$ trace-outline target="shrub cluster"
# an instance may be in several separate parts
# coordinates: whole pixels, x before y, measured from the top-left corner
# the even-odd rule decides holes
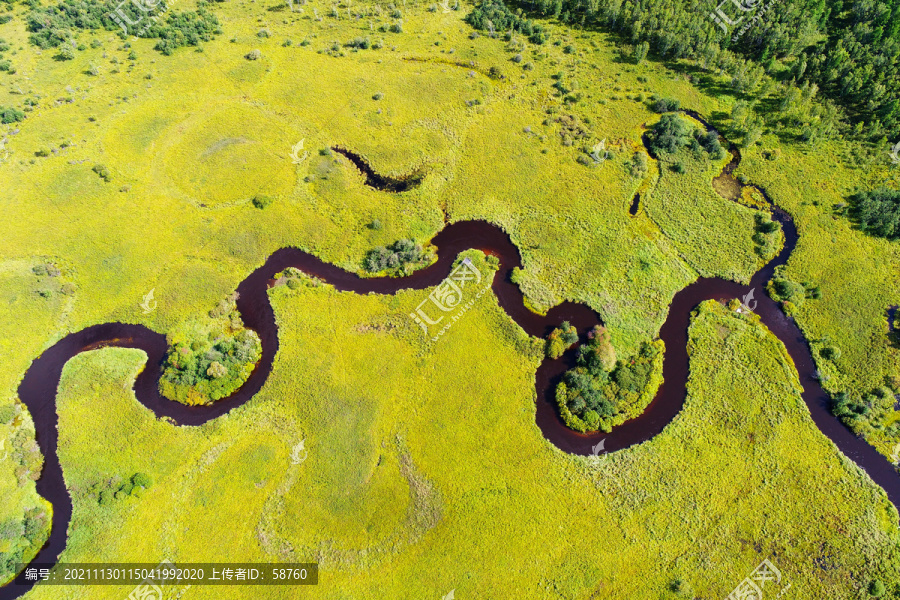
[[[563,419],[570,428],[581,432],[602,430],[610,431],[616,417],[634,417],[633,411],[649,404],[661,383],[662,361],[662,343],[644,344],[637,355],[628,360],[616,360],[616,354],[606,329],[597,325],[589,335],[589,342],[580,347],[576,367],[566,372],[557,388],[556,397]]]
[[[648,134],[648,145],[656,155],[662,152],[673,153],[688,145],[696,153],[707,152],[714,160],[720,160],[726,156],[726,151],[721,145],[718,134],[714,132],[704,132],[694,127],[676,112],[665,112],[658,122],[653,126]]]
[[[262,354],[260,337],[251,330],[245,329],[236,308],[237,295],[233,294],[209,312],[209,317],[216,320],[214,325],[196,330],[184,338],[174,341],[170,338],[170,349],[164,361],[163,372],[159,383],[160,393],[166,397],[190,405],[207,404],[227,396],[242,385],[249,377]]]
[[[782,303],[782,307],[787,314],[793,316],[798,308],[808,299],[822,299],[822,292],[819,286],[811,283],[798,283],[788,278],[784,274],[784,268],[777,268],[774,276],[767,286],[767,290],[769,294],[773,299]]]
[[[780,225],[777,221],[773,221],[768,213],[759,212],[755,216],[755,232],[752,238],[755,244],[755,250],[759,256],[767,257],[773,254],[775,244],[778,239],[777,232],[780,231]]]
[[[207,404],[227,396],[246,381],[261,356],[261,341],[255,332],[244,329],[233,335],[223,334],[210,342],[196,341],[190,344],[180,342],[171,348],[164,362],[164,373],[160,380],[160,393],[167,397],[188,404]]]
[[[642,179],[647,175],[649,168],[647,156],[642,152],[635,152],[629,164],[628,162],[628,169],[631,176],[638,179]]]
[[[49,533],[50,518],[43,509],[35,507],[25,511],[24,518],[20,519],[14,517],[0,523],[0,546],[6,550],[0,552],[0,581],[4,581],[17,574],[17,565],[22,563],[33,555],[43,543]]]
[[[119,32],[120,37],[126,37],[125,33],[112,18],[108,4],[99,0],[64,0],[56,5],[42,6],[36,4],[25,20],[31,43],[43,49],[56,48],[73,38],[73,31],[109,30]],[[138,24],[139,29],[131,33],[147,38],[159,38],[155,49],[165,54],[170,54],[177,48],[190,45],[197,46],[202,41],[210,41],[219,30],[219,23],[215,16],[205,8],[205,3],[199,2],[196,11],[171,12],[151,24],[146,14],[130,2],[119,6],[129,20]],[[64,47],[60,55],[65,59],[67,55]]]
[[[869,393],[858,395],[847,392],[839,392],[832,398],[832,412],[853,430],[868,419],[873,418],[880,418],[886,413],[892,411],[895,399],[890,390],[886,388],[877,388]]]
[[[375,273],[387,270],[396,271],[405,271],[409,267],[426,263],[429,255],[425,253],[421,245],[416,244],[413,240],[402,239],[387,247],[377,247],[369,252],[364,260],[363,267],[370,272]]]
[[[138,472],[133,475],[128,479],[116,486],[103,488],[98,490],[97,495],[98,503],[102,506],[109,505],[115,500],[122,500],[130,496],[138,497],[142,491],[146,490],[152,485],[152,481],[148,475]]]
[[[554,329],[548,336],[546,341],[545,352],[546,356],[552,359],[558,358],[564,354],[564,352],[578,341],[578,336],[577,329],[567,321],[564,321],[559,328]]]
[[[96,173],[106,182],[110,182],[112,178],[111,174],[108,168],[101,164],[97,164],[91,169]]]
[[[272,203],[273,199],[272,197],[265,195],[255,195],[251,201],[253,206],[259,209],[264,209]]]
[[[14,430],[10,438],[9,457],[15,465],[14,472],[19,486],[24,486],[31,481],[37,481],[40,477],[43,468],[44,458],[35,439],[35,431],[29,427],[19,427]]]
[[[466,16],[464,20],[475,29],[495,32],[500,31],[514,31],[527,36],[530,42],[537,44],[543,44],[547,38],[542,26],[515,14],[506,6],[502,0],[483,0],[473,11]]]
[[[656,100],[653,106],[653,110],[658,113],[663,113],[674,112],[680,110],[680,102],[676,99],[667,99],[661,98]]]
[[[691,138],[691,128],[689,124],[676,113],[666,113],[661,118],[651,129],[648,133],[649,145],[650,149],[657,154],[664,152],[673,153],[688,144]]]
[[[3,124],[9,124],[22,121],[25,117],[25,113],[12,107],[4,107],[0,106],[0,121]]]
[[[13,75],[16,71],[11,62],[3,58],[3,53],[10,49],[10,45],[2,38],[0,38],[0,72],[7,72]],[[3,24],[11,18],[8,16],[0,16],[0,24]],[[2,19],[8,19],[5,21]]]
[[[900,192],[885,188],[881,188],[874,190],[857,194],[852,199],[853,207],[851,214],[858,220],[861,229],[873,235],[893,240],[900,239]]]

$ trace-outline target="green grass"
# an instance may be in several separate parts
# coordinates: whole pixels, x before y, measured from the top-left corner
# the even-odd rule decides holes
[[[714,196],[710,181],[720,166],[685,159],[685,175],[654,168],[641,180],[626,168],[653,113],[646,106],[650,94],[679,99],[725,131],[733,101],[723,80],[681,74],[690,65],[622,62],[615,38],[548,24],[550,42],[539,47],[468,35],[462,11],[428,13],[423,4],[404,7],[403,34],[377,32],[388,16],[328,18],[331,5],[313,0],[294,13],[248,2],[215,4],[224,34],[198,54],[184,48],[167,57],[152,50],[154,40],[133,40],[134,68],[121,41],[107,31],[78,38],[103,43],[61,63],[29,47],[20,18],[0,26],[0,34],[15,50],[16,74],[0,73],[0,106],[21,106],[25,98],[40,97],[24,122],[3,129],[7,139],[0,161],[4,216],[0,233],[0,407],[14,403],[17,384],[33,358],[69,332],[107,321],[134,322],[167,334],[204,314],[279,247],[295,246],[354,271],[370,249],[408,238],[424,244],[448,222],[483,218],[504,228],[523,252],[523,269],[517,277],[530,305],[542,311],[566,299],[587,302],[601,314],[620,356],[628,356],[657,334],[673,294],[701,275],[718,274],[744,281],[762,261],[753,251],[753,211]],[[691,402],[661,437],[598,464],[552,450],[533,425],[533,378],[540,352],[487,297],[431,346],[407,317],[426,292],[360,298],[316,288],[274,291],[283,342],[272,378],[249,405],[199,429],[175,429],[136,405],[126,387],[142,359],[136,351],[104,350],[74,359],[61,389],[61,455],[77,508],[66,560],[266,560],[288,554],[320,556],[333,583],[310,593],[361,598],[485,595],[496,590],[528,597],[666,597],[665,585],[681,576],[700,594],[723,597],[767,554],[776,552],[799,597],[860,597],[873,563],[891,583],[896,516],[872,485],[839,455],[808,419],[778,344],[757,326],[708,311],[695,328]],[[827,389],[867,392],[900,371],[900,351],[887,339],[885,310],[900,301],[900,245],[863,235],[831,207],[893,174],[850,166],[845,142],[825,142],[812,149],[769,134],[744,153],[740,170],[795,216],[802,237],[785,273],[794,281],[821,286],[823,299],[805,301],[795,317],[816,348],[826,340],[842,349],[836,361],[817,360]],[[402,196],[373,191],[347,160],[318,152],[336,144],[358,151],[381,173],[398,176],[422,167],[427,173],[422,186]],[[13,465],[0,464],[0,523],[40,504],[32,483],[18,484]],[[146,471],[155,483],[143,496],[100,507],[87,492],[93,484],[132,476]],[[900,440],[879,425],[899,418],[891,411],[863,432],[887,456]],[[584,149],[604,139],[614,158],[590,167],[575,162]],[[384,47],[332,56],[321,51],[364,35]],[[583,95],[575,105],[565,105],[551,87],[560,71]],[[585,135],[566,147],[559,117],[577,116]],[[51,261],[62,269],[61,278],[35,277],[30,268]],[[291,470],[290,449],[303,438],[311,456]],[[152,288],[159,308],[146,315],[139,305]],[[295,165],[289,152],[302,139],[309,156]],[[817,571],[808,556],[837,560],[833,569]],[[632,218],[627,209],[639,188],[644,209]],[[250,204],[257,194],[274,198],[264,211]],[[104,587],[96,593],[125,596],[129,590]],[[492,65],[504,72],[503,81],[485,76]],[[211,588],[191,590],[200,599],[220,592]],[[91,169],[107,166],[109,182]],[[258,47],[260,60],[243,58]]]
[[[699,159],[689,150],[682,150],[674,154],[664,154],[659,161],[660,178],[658,185],[641,201],[648,215],[675,244],[681,257],[703,277],[719,277],[748,283],[752,275],[775,255],[772,251],[761,257],[755,250],[752,240],[755,224],[754,211],[738,203],[725,200],[714,191],[709,182],[720,173],[731,156],[719,161],[711,161],[705,152]],[[684,174],[674,171],[676,165],[683,166]]]
[[[318,560],[321,584],[310,589],[272,589],[276,597],[441,597],[453,589],[460,598],[501,593],[530,598],[588,596],[666,598],[669,581],[684,578],[702,597],[724,597],[765,557],[771,557],[798,598],[856,598],[872,577],[896,583],[897,513],[881,492],[816,429],[801,399],[795,373],[781,344],[761,326],[714,303],[705,303],[691,330],[691,377],[685,410],[663,433],[645,444],[601,458],[571,457],[548,445],[533,424],[532,375],[542,348],[517,330],[487,294],[437,342],[428,342],[406,315],[428,292],[402,292],[395,297],[351,295],[324,288],[278,288],[272,293],[283,343],[271,377],[257,398],[223,418],[198,428],[178,428],[156,419],[134,399],[127,387],[143,360],[139,351],[107,349],[79,356],[66,367],[60,397],[61,459],[75,505],[72,535],[62,560]],[[145,493],[100,506],[89,490],[94,483],[113,481],[145,471],[155,483]],[[309,454],[299,465],[291,465],[290,450],[301,439]],[[119,598],[127,589],[105,586],[91,591],[98,598]],[[222,588],[193,588],[195,598],[222,597]],[[229,598],[256,597],[250,587],[225,590]],[[31,597],[50,598],[57,592],[38,588]]]

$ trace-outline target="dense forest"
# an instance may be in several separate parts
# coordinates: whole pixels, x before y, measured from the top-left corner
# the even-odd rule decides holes
[[[750,98],[764,98],[781,82],[781,104],[773,107],[785,113],[819,95],[835,103],[800,111],[804,114],[785,115],[803,130],[806,141],[832,133],[837,123],[839,105],[847,122],[857,124],[854,133],[875,141],[900,135],[900,0],[846,0],[804,0],[788,2],[750,0],[726,2],[718,5],[734,27],[717,24],[711,15],[718,9],[714,0],[674,3],[661,0],[522,0],[517,11],[506,10],[501,0],[485,0],[474,12],[468,22],[477,28],[528,32],[530,22],[521,19],[522,9],[536,17],[555,17],[572,25],[595,26],[616,32],[635,45],[635,58],[645,57],[649,47],[658,57],[669,59],[694,58],[705,69],[730,75],[734,89]]]

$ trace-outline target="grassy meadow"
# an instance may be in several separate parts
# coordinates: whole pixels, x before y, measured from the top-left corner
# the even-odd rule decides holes
[[[697,74],[689,63],[633,62],[619,39],[549,23],[546,45],[476,36],[462,20],[470,5],[449,11],[413,3],[401,5],[402,34],[379,29],[398,21],[387,4],[326,3],[231,0],[212,6],[224,32],[214,41],[163,56],[144,39],[121,40],[108,31],[78,34],[86,49],[64,62],[29,45],[21,17],[0,26],[17,73],[0,73],[0,107],[37,101],[24,122],[0,126],[0,178],[4,218],[0,224],[0,409],[16,405],[16,387],[32,359],[69,332],[107,321],[134,322],[166,334],[207,313],[275,249],[293,245],[350,270],[358,270],[368,250],[410,237],[424,244],[448,222],[479,218],[501,225],[523,252],[522,288],[530,305],[541,312],[567,299],[589,303],[602,317],[621,357],[656,336],[673,294],[702,275],[746,281],[762,262],[753,240],[754,210],[718,198],[709,182],[722,164],[683,156],[684,174],[652,160],[647,174],[635,177],[628,167],[645,128],[656,120],[649,97],[676,98],[726,132],[735,98],[720,77]],[[361,297],[321,288],[271,291],[282,344],[271,378],[253,402],[200,428],[174,428],[135,403],[129,384],[144,362],[138,350],[106,349],[73,358],[60,385],[60,456],[76,508],[64,561],[319,560],[323,584],[314,589],[278,589],[279,597],[364,598],[481,597],[574,598],[669,598],[671,582],[681,578],[701,597],[724,597],[764,558],[773,556],[796,598],[863,598],[870,579],[897,584],[897,515],[881,492],[816,429],[798,395],[796,377],[779,343],[759,325],[707,304],[692,326],[690,398],[683,412],[662,434],[646,444],[600,459],[571,458],[547,444],[534,424],[534,374],[542,351],[485,295],[439,342],[427,343],[408,315],[427,292]],[[838,344],[840,356],[816,361],[828,390],[865,393],[900,373],[900,349],[887,338],[886,308],[900,303],[900,245],[862,235],[837,207],[853,192],[892,177],[887,168],[856,167],[846,141],[802,145],[788,135],[767,131],[758,144],[744,150],[739,171],[795,217],[801,236],[786,276],[820,286],[824,296],[798,305],[796,319],[814,346]],[[0,525],[43,504],[12,459],[0,462]],[[420,168],[427,173],[422,186],[401,195],[374,191],[346,158],[323,151],[334,145],[362,154],[379,173],[400,176]],[[154,482],[143,494],[100,506],[97,495],[141,471]],[[887,456],[900,440],[889,410],[863,432]],[[33,591],[29,598],[119,598],[129,590],[60,588]],[[30,417],[15,408],[16,418],[0,425],[0,442],[30,431]],[[252,597],[253,589],[191,588],[187,598]],[[613,156],[600,165],[576,160],[603,139]],[[578,103],[564,103],[551,85],[561,80],[581,94]],[[366,35],[381,47],[356,50],[343,45]],[[308,460],[291,466],[290,452],[303,439]],[[152,289],[159,306],[146,314],[139,304]],[[636,217],[627,211],[638,189],[643,199]],[[264,210],[250,202],[260,194],[275,198]]]
[[[491,294],[484,296],[437,342],[429,342],[405,316],[427,292],[402,292],[395,297],[351,295],[324,288],[277,289],[272,294],[284,344],[269,382],[250,403],[200,428],[178,428],[157,419],[135,401],[128,385],[144,360],[139,350],[106,349],[77,356],[66,368],[60,397],[61,459],[76,508],[65,560],[317,560],[321,584],[312,588],[271,588],[272,598],[440,598],[455,589],[455,597],[674,598],[668,587],[679,578],[699,597],[724,597],[766,557],[775,562],[794,598],[862,598],[870,580],[896,581],[897,513],[882,493],[817,430],[799,396],[798,384],[782,345],[760,325],[715,303],[704,304],[690,331],[692,371],[686,408],[662,434],[645,444],[600,458],[571,457],[549,445],[534,426],[532,377],[541,348],[510,324]],[[96,492],[137,472],[148,473],[153,483],[143,494],[99,506]],[[127,588],[36,588],[33,598],[120,598]],[[253,588],[196,587],[188,598],[258,598]],[[302,439],[308,454],[298,465],[291,464],[291,449]]]

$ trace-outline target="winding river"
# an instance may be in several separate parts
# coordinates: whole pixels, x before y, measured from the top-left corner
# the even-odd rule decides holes
[[[279,347],[277,326],[267,293],[275,274],[290,266],[322,279],[340,290],[361,293],[393,294],[402,289],[422,289],[437,285],[445,278],[459,252],[475,247],[499,258],[500,266],[491,285],[501,307],[530,336],[544,336],[566,319],[582,333],[601,322],[597,314],[585,305],[569,302],[554,307],[543,317],[525,307],[522,293],[510,279],[513,268],[522,266],[520,253],[507,234],[492,224],[476,221],[451,223],[431,241],[439,249],[436,263],[405,278],[361,278],[293,247],[278,250],[239,284],[237,305],[246,326],[258,332],[262,342],[262,359],[248,380],[236,393],[209,406],[186,406],[159,396],[160,365],[167,350],[165,336],[140,325],[115,323],[93,326],[64,337],[31,363],[17,391],[35,421],[37,443],[46,460],[41,478],[36,482],[37,492],[54,506],[50,538],[32,562],[55,563],[65,548],[72,507],[57,453],[58,438],[56,396],[62,370],[67,361],[79,353],[104,347],[138,348],[147,354],[147,367],[136,378],[134,389],[137,400],[156,415],[170,417],[179,425],[201,425],[250,400],[267,380]],[[798,371],[804,399],[818,428],[885,490],[894,506],[900,506],[900,478],[892,464],[830,415],[827,396],[815,378],[815,366],[808,344],[793,320],[781,311],[778,304],[762,293],[776,266],[786,263],[797,242],[798,233],[791,217],[776,206],[770,202],[774,219],[782,224],[786,242],[780,253],[753,276],[748,286],[716,278],[701,278],[674,296],[667,318],[659,333],[666,346],[663,369],[664,383],[643,414],[613,429],[612,433],[580,434],[566,428],[557,413],[554,390],[563,373],[575,363],[573,349],[557,360],[545,359],[536,371],[536,423],[545,437],[560,449],[571,454],[590,455],[592,446],[605,438],[605,451],[616,451],[645,441],[660,433],[684,406],[688,373],[688,327],[692,310],[703,300],[740,298],[755,288],[758,304],[755,311],[765,325],[783,342]],[[732,147],[733,157],[717,180],[716,190],[741,188],[731,174],[740,162],[740,153]],[[35,584],[19,578],[0,589],[0,600],[10,600],[26,593]],[[418,182],[384,179],[389,190]],[[380,182],[377,175],[366,165],[367,184],[375,186]],[[363,159],[340,149],[359,168]],[[709,125],[694,111],[684,111],[709,129]],[[633,212],[639,210],[636,196]]]

